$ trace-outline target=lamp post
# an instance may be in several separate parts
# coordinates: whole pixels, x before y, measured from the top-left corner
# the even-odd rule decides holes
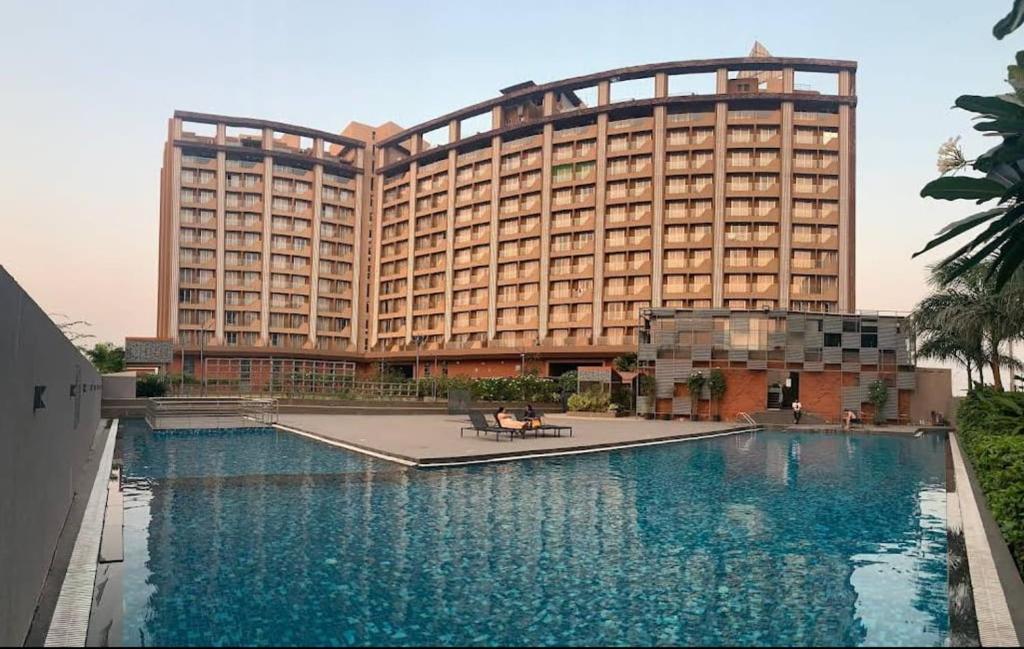
[[[414,373],[414,379],[419,380],[419,370],[420,352],[421,346],[424,340],[423,336],[415,336],[413,340],[416,346],[415,366]]]
[[[199,360],[200,370],[202,373],[201,396],[206,397],[207,376],[206,369],[204,365],[204,356],[205,336],[208,327],[212,322],[209,320],[202,324],[200,331],[199,346]]]

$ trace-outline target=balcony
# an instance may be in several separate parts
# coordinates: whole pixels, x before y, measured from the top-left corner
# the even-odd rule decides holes
[[[555,290],[549,291],[549,304],[570,304],[588,302],[592,302],[594,295],[591,287],[586,289]]]
[[[663,296],[674,298],[711,298],[713,293],[713,288],[710,282],[702,283],[665,283],[663,286]]]
[[[596,125],[587,125],[577,127],[557,129],[553,130],[553,142],[562,142],[595,138],[597,134],[597,129]]]

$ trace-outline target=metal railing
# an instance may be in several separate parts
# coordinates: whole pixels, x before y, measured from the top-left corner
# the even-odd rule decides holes
[[[751,425],[757,425],[756,420],[750,415],[746,412],[742,412],[737,413],[737,419]]]
[[[193,398],[174,397],[170,398],[152,398],[147,401],[145,418],[152,430],[181,429],[195,429],[248,427],[256,425],[268,426],[276,423],[278,416],[278,405],[276,399],[224,398]]]

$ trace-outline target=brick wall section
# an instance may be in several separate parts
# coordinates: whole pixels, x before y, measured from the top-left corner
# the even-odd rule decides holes
[[[812,414],[822,418],[828,423],[837,423],[841,416],[841,392],[843,381],[843,374],[836,372],[801,372],[799,380],[799,397],[805,413]]]
[[[763,370],[743,370],[723,369],[726,379],[727,390],[719,406],[719,413],[723,421],[730,421],[735,420],[740,412],[745,412],[749,414],[765,411],[767,404],[767,372]]]

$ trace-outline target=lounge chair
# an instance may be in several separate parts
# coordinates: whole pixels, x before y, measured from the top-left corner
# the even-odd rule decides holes
[[[515,430],[499,426],[495,426],[488,424],[483,414],[472,410],[469,415],[471,425],[460,429],[460,437],[465,435],[466,431],[474,431],[477,437],[482,433],[486,434],[491,433],[495,434],[496,440],[500,440],[500,436],[504,434],[508,435],[511,442]]]
[[[549,431],[553,432],[560,437],[563,431],[568,431],[569,436],[572,437],[573,433],[571,426],[563,426],[552,424],[542,423],[541,425],[532,427],[531,430],[540,431]],[[544,414],[541,412],[535,412],[533,419],[538,419],[543,420]],[[527,417],[524,410],[524,412],[520,413],[520,419],[524,421],[530,420],[532,418]]]
[[[517,434],[521,437],[525,438],[526,433],[533,430],[536,437],[539,433],[531,426],[527,426],[523,420],[518,420],[510,411],[508,414],[518,421],[524,424],[522,427],[512,427],[503,425],[501,421],[495,413],[494,417],[497,427],[505,431],[509,431],[514,434]]]

